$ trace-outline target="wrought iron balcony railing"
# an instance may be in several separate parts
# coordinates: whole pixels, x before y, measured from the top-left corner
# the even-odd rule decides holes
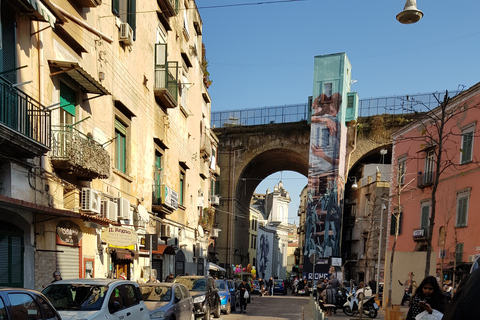
[[[159,98],[166,108],[174,108],[177,106],[178,96],[178,62],[168,62],[166,66],[162,65],[155,65],[155,77],[154,90],[155,96]]]
[[[27,153],[26,156],[29,154],[40,155],[46,153],[50,147],[51,135],[51,112],[43,106],[37,101],[22,91],[16,88],[6,80],[0,77],[0,123],[5,127],[1,130],[0,137],[9,141],[13,139],[12,135],[18,134],[22,136],[14,148],[23,148],[27,150],[19,150],[22,154]],[[35,143],[28,143],[28,140]]]
[[[109,177],[110,167],[110,158],[109,154],[101,145],[91,138],[87,136],[71,126],[53,126],[52,131],[52,150],[51,157],[52,163],[56,170],[65,170],[72,171],[78,176],[83,178],[92,179],[99,178],[104,179]]]

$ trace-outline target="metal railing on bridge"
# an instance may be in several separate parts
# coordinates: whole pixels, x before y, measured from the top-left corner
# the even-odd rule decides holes
[[[261,125],[277,123],[286,123],[304,121],[308,120],[308,103],[299,104],[235,110],[211,112],[211,121],[212,127],[217,127],[241,125],[243,126],[254,125]],[[415,112],[425,112],[433,109],[439,105],[437,100],[442,101],[445,91],[438,92],[408,95],[393,96],[374,98],[360,99],[359,104],[358,117],[368,117],[383,114],[397,115],[408,114]],[[448,92],[450,97],[457,95],[462,90],[453,90]]]

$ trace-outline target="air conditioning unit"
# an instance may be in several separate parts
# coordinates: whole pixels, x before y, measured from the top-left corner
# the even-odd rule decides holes
[[[117,215],[117,219],[120,220],[122,219],[123,220],[129,219],[130,215],[130,201],[127,199],[120,197],[122,198],[116,198],[116,202],[118,207]]]
[[[478,257],[475,255],[469,255],[469,262],[472,263],[476,261],[474,260]]]
[[[120,24],[120,28],[119,41],[120,41],[127,45],[132,45],[133,43],[133,30],[129,24],[127,23],[122,23]]]
[[[113,221],[117,221],[117,212],[118,210],[117,203],[114,202],[109,200],[102,200],[101,203],[101,215],[105,218]]]
[[[89,188],[82,188],[81,210],[84,212],[95,214],[99,214],[101,211],[101,194],[99,191]]]
[[[220,203],[220,199],[219,195],[212,195],[211,200],[211,204],[214,205],[218,206]]]
[[[198,207],[202,207],[203,209],[204,205],[204,197],[202,196],[198,196],[197,199],[197,205]]]

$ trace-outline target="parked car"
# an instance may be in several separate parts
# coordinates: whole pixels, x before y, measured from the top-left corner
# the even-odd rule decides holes
[[[137,283],[128,280],[108,279],[89,279],[80,279],[62,280],[52,283],[45,288],[42,292],[56,309],[60,315],[62,319],[80,319],[87,320],[110,319],[127,319],[149,320],[150,316]]]
[[[145,283],[140,285],[140,289],[145,303],[149,311],[150,319],[173,320],[194,320],[195,318],[194,307],[193,300],[188,290],[184,285],[177,283]]]
[[[235,284],[233,280],[227,280],[227,284],[230,292],[230,296],[232,300],[231,303],[231,310],[234,311],[236,310],[237,303],[239,306],[240,294],[235,288]]]
[[[219,318],[221,314],[221,304],[220,297],[213,278],[210,276],[179,276],[175,278],[174,283],[179,283],[185,285],[190,292],[191,296],[192,296],[195,308],[195,317],[201,317],[205,320],[210,320],[210,314],[213,313],[215,318]]]
[[[0,291],[0,319],[22,319],[59,320],[63,319],[46,297],[38,291],[18,288],[2,288]]]
[[[282,279],[275,279],[274,282],[274,288],[273,293],[280,293],[286,295],[287,293],[287,292],[286,288],[284,284],[284,280]]]
[[[230,292],[227,281],[229,281],[225,279],[217,279],[216,281],[215,279],[215,284],[219,292],[219,294],[221,302],[221,310],[226,314],[230,314],[232,308],[235,309],[234,301],[235,299],[235,294]]]

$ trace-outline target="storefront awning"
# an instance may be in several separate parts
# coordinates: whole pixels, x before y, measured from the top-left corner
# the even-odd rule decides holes
[[[26,0],[33,8],[38,14],[35,15],[41,17],[41,21],[42,20],[49,23],[53,29],[56,21],[56,19],[53,13],[49,10],[47,8],[40,0]]]
[[[116,257],[116,259],[125,260],[133,260],[135,256],[135,252],[129,250],[117,248],[116,247],[113,251],[112,249],[112,253],[114,253]]]
[[[152,250],[152,254],[166,254],[175,255],[175,250],[172,246],[166,245],[158,245],[158,250]]]
[[[49,65],[52,69],[51,76],[63,73],[67,75],[75,82],[80,86],[83,91],[90,93],[94,93],[102,95],[108,95],[110,94],[106,88],[102,84],[96,80],[76,62],[49,60]]]
[[[207,262],[207,270],[216,271],[226,272],[227,271],[223,268],[211,262]]]

